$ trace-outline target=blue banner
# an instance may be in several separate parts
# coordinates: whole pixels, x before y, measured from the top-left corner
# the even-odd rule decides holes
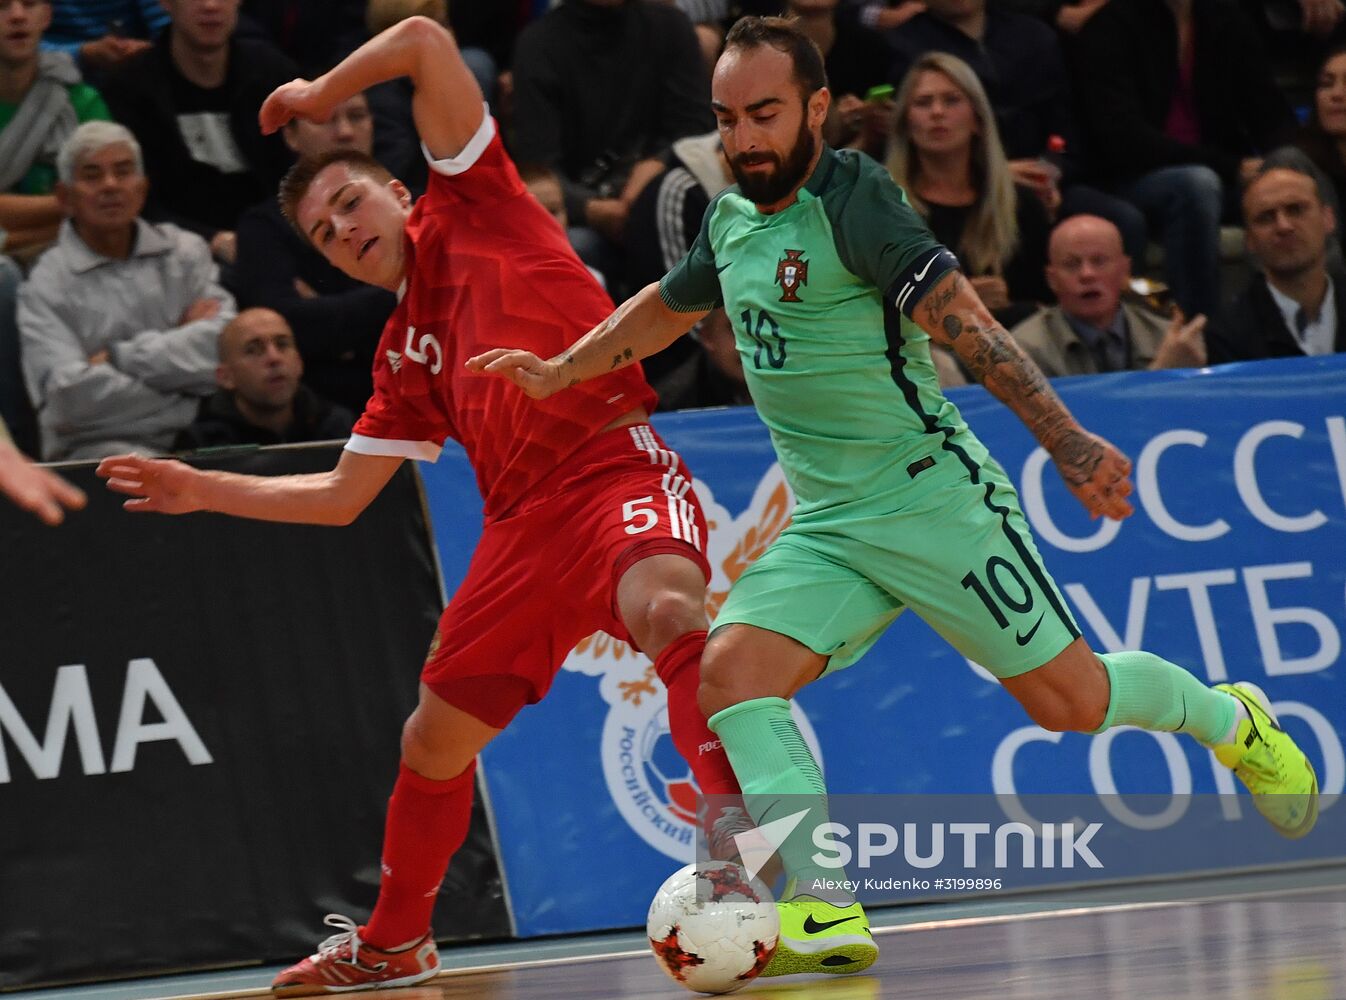
[[[1346,785],[1346,699],[1340,666],[1346,611],[1346,356],[1149,373],[1130,373],[1059,380],[1055,388],[1086,427],[1108,438],[1132,458],[1136,513],[1123,522],[1091,521],[1017,418],[978,387],[952,391],[950,397],[1015,482],[1044,559],[1095,650],[1151,649],[1213,683],[1244,678],[1265,687],[1284,725],[1307,750],[1326,797]],[[482,758],[518,935],[527,936],[639,925],[654,888],[693,852],[690,777],[668,738],[664,697],[647,660],[603,635],[577,646],[544,703],[526,710]],[[797,705],[834,793],[1077,793],[1110,796],[1131,793],[1234,793],[1237,782],[1191,739],[1121,728],[1096,737],[1045,732],[986,674],[907,613],[860,663],[804,690]],[[662,415],[654,423],[691,466],[711,524],[712,612],[743,570],[788,523],[792,500],[763,426],[747,408]],[[461,581],[480,526],[480,500],[462,452],[449,452],[425,476],[447,587]],[[1140,826],[1178,820],[1146,798],[1129,819]],[[1317,856],[1342,854],[1340,845],[1322,840]]]

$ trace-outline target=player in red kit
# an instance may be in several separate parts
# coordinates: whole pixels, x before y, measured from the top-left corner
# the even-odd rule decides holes
[[[427,192],[413,208],[407,189],[367,156],[342,152],[295,166],[281,187],[286,215],[331,262],[352,276],[400,294],[374,360],[374,393],[335,469],[328,473],[267,478],[198,470],[178,462],[127,456],[106,459],[98,469],[112,490],[131,495],[127,509],[173,513],[207,510],[267,520],[325,524],[347,524],[371,501],[407,457],[433,461],[449,436],[465,446],[484,500],[485,527],[465,579],[445,611],[423,670],[419,705],[403,727],[401,768],[387,810],[380,895],[367,926],[329,916],[341,931],[274,981],[277,996],[294,996],[413,984],[434,975],[440,966],[429,924],[438,887],[468,828],[476,756],[524,705],[541,699],[571,647],[598,629],[641,647],[668,687],[672,734],[706,794],[738,792],[730,766],[696,705],[699,661],[705,638],[706,524],[686,467],[647,423],[655,397],[636,367],[627,367],[539,404],[505,381],[473,376],[463,363],[495,346],[521,344],[545,357],[556,354],[611,313],[611,302],[569,247],[561,228],[524,188],[451,36],[431,20],[412,17],[371,40],[324,76],[278,87],[261,109],[262,130],[272,132],[294,117],[322,120],[342,101],[383,80],[409,75],[415,86],[414,113],[431,169]]]

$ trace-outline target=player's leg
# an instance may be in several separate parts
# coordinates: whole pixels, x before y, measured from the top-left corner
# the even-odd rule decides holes
[[[790,529],[739,579],[719,615],[702,663],[701,706],[726,749],[743,790],[746,807],[757,825],[807,811],[777,850],[788,881],[781,912],[782,940],[764,975],[857,972],[878,958],[863,910],[850,895],[834,889],[845,873],[833,868],[821,869],[813,860],[812,830],[828,820],[826,791],[818,765],[794,720],[788,699],[823,672],[856,660],[900,611],[899,605],[846,565],[828,557],[802,532]]]
[[[475,758],[500,730],[444,700],[422,684],[419,704],[403,726],[401,764],[386,816],[379,897],[368,924],[361,928],[345,918],[329,916],[328,923],[343,929],[319,947],[319,951],[279,974],[271,988],[276,996],[301,996],[334,992],[362,985],[372,988],[414,984],[437,974],[440,965],[430,927],[431,914],[450,861],[468,833],[474,793]]]
[[[554,637],[563,624],[586,625],[584,614],[566,601],[566,572],[558,571],[558,593],[550,594],[533,573],[519,571],[534,559],[539,567],[566,565],[546,547],[558,533],[543,531],[528,515],[486,525],[467,573],[441,619],[422,671],[419,701],[403,727],[401,763],[386,817],[379,896],[367,927],[340,917],[342,931],[320,945],[318,952],[282,973],[272,987],[277,996],[296,996],[407,984],[427,978],[439,971],[430,920],[449,863],[468,833],[473,800],[476,756],[524,707],[544,693],[555,671]]]
[[[622,621],[637,646],[654,661],[656,672],[667,689],[670,731],[675,745],[689,764],[703,796],[736,795],[740,789],[721,743],[709,729],[697,701],[701,661],[708,629],[705,607],[706,576],[702,566],[688,556],[669,552],[660,552],[638,560],[621,575],[617,588],[617,602]]]
[[[1265,693],[1250,683],[1207,686],[1183,668],[1145,650],[1095,654],[1081,638],[1043,665],[1018,676],[1002,678],[1002,683],[1038,724],[1049,730],[1100,733],[1115,726],[1129,725],[1152,731],[1186,733],[1208,748],[1245,783],[1253,794],[1255,806],[1279,832],[1294,839],[1305,835],[1316,822],[1318,786],[1315,774],[1305,755],[1279,726]]]
[[[1305,757],[1277,726],[1261,691],[1250,685],[1209,687],[1183,668],[1147,651],[1129,651],[1097,655],[1088,647],[1038,553],[1012,487],[998,466],[989,463],[978,470],[980,481],[929,496],[918,511],[956,525],[956,533],[944,538],[937,530],[909,534],[911,548],[899,594],[958,650],[992,672],[1038,724],[1049,730],[1097,733],[1117,725],[1188,734],[1214,751],[1255,792],[1255,804],[1282,833],[1300,837],[1316,819],[1316,779]]]

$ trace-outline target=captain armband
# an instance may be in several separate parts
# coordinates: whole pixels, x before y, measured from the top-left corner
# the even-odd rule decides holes
[[[960,267],[959,261],[953,253],[946,248],[940,247],[935,250],[924,252],[896,278],[891,287],[894,291],[894,300],[898,310],[913,320],[915,307],[932,288],[949,272]]]

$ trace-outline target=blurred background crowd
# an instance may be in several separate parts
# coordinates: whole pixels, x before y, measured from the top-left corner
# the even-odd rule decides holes
[[[271,138],[257,131],[257,109],[277,84],[320,74],[370,36],[413,14],[435,18],[453,31],[531,191],[566,230],[576,251],[617,301],[663,274],[692,244],[710,199],[732,183],[709,106],[711,72],[727,27],[741,14],[793,15],[823,50],[833,99],[826,135],[832,146],[856,148],[884,163],[938,238],[955,253],[986,303],[1050,377],[1346,351],[1346,281],[1336,230],[1346,183],[1346,25],[1339,0],[385,0],[0,0],[0,431],[35,458],[54,460],[343,438],[368,397],[374,352],[395,297],[338,273],[282,219],[274,192],[293,160],[343,146],[370,152],[418,194],[426,179],[406,80],[383,84],[345,102],[328,123],[294,122]],[[645,366],[667,409],[748,403],[730,319],[720,310]],[[953,356],[936,353],[947,386],[967,381]]]

